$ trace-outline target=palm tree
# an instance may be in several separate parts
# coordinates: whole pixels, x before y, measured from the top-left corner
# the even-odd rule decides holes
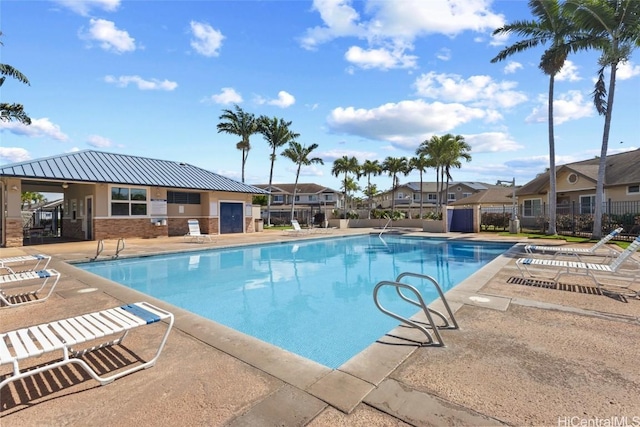
[[[249,151],[251,148],[249,137],[258,132],[258,122],[253,114],[245,112],[237,105],[234,106],[235,111],[225,109],[219,118],[221,121],[217,126],[218,133],[222,132],[242,137],[241,141],[236,144],[236,148],[242,151],[242,182],[245,183],[245,167]]]
[[[533,21],[518,21],[495,30],[493,35],[515,33],[526,38],[502,50],[490,61],[494,63],[503,60],[516,53],[550,42],[552,46],[543,53],[539,66],[543,73],[549,76],[548,101],[548,119],[549,169],[550,192],[549,197],[549,227],[548,234],[556,235],[556,182],[555,145],[553,111],[553,106],[555,75],[560,71],[564,64],[568,54],[566,43],[567,36],[574,30],[570,20],[566,19],[563,13],[562,8],[558,0],[529,0],[529,7],[537,20]]]
[[[423,141],[416,151],[416,154],[422,154],[430,159],[431,167],[436,168],[436,181],[437,203],[438,211],[442,204],[442,186],[444,179],[444,168],[443,168],[446,145],[443,138],[434,135],[428,140]]]
[[[371,160],[365,160],[361,167],[361,174],[367,176],[367,186],[365,192],[368,199],[369,204],[368,209],[368,218],[371,219],[371,198],[375,195],[375,191],[371,195],[371,176],[378,176],[382,174],[382,167],[377,160],[369,161]]]
[[[420,203],[419,218],[423,219],[423,189],[422,191],[423,183],[423,174],[427,168],[432,166],[432,160],[426,156],[418,150],[416,150],[417,157],[414,157],[409,160],[409,164],[410,170],[415,170],[419,171],[420,183]]]
[[[292,123],[281,118],[279,119],[275,117],[271,118],[264,116],[260,116],[258,120],[258,132],[262,134],[264,138],[268,143],[272,150],[270,157],[270,173],[268,187],[268,191],[271,192],[274,165],[276,158],[276,150],[292,141],[295,141],[300,135],[294,132],[289,129]],[[270,219],[271,195],[267,196],[267,226],[271,225]]]
[[[593,94],[594,104],[599,114],[605,117],[596,189],[593,233],[592,238],[599,239],[602,235],[602,214],[607,153],[614,99],[617,67],[621,63],[626,61],[630,58],[632,51],[640,45],[640,1],[634,0],[567,0],[565,10],[575,23],[579,30],[570,40],[569,45],[573,51],[588,49],[596,49],[601,51],[599,62],[600,68],[598,72],[598,77]],[[604,72],[608,66],[610,71],[608,90],[606,86]]]
[[[391,177],[393,181],[392,190],[392,217],[395,210],[395,190],[398,186],[398,182],[397,177],[398,173],[402,173],[406,176],[408,173],[408,161],[406,157],[387,157],[382,164],[382,169]]]
[[[360,190],[360,186],[359,186],[357,181],[352,177],[347,177],[343,183],[342,187],[344,191],[348,198],[355,192]],[[350,203],[349,209],[353,209],[353,200],[351,200],[351,205]]]
[[[312,144],[306,148],[296,141],[289,141],[289,147],[282,152],[281,155],[293,161],[297,166],[296,177],[294,187],[294,196],[292,201],[291,214],[291,220],[294,220],[295,197],[297,190],[297,185],[302,165],[307,166],[313,164],[324,164],[323,160],[317,157],[309,158],[310,154],[318,147],[318,144]]]
[[[341,158],[335,160],[333,164],[331,172],[334,176],[338,177],[342,173],[344,173],[344,177],[342,186],[344,190],[347,186],[346,184],[349,173],[354,173],[358,178],[360,175],[360,166],[356,158],[353,156],[349,158],[349,157],[345,155]],[[346,219],[347,195],[346,190],[344,194],[345,196],[344,213]]]
[[[445,194],[447,194],[447,200],[448,202],[449,185],[451,178],[451,167],[460,168],[461,164],[460,159],[464,159],[468,162],[471,161],[471,155],[467,152],[471,151],[471,147],[465,141],[463,136],[459,135],[454,136],[451,134],[445,134],[442,138],[446,146],[445,155],[442,164],[442,171],[443,169],[446,177],[446,189]]]
[[[2,102],[4,103],[0,103],[0,121],[9,121],[16,120],[26,125],[31,125],[31,118],[24,112],[24,108],[22,104],[13,103],[11,104]],[[10,65],[0,63],[0,83],[0,87],[2,86],[7,76],[9,76],[25,84],[30,85],[28,78],[18,70]],[[0,46],[2,46],[3,42],[0,42]],[[0,30],[0,36],[3,34]]]

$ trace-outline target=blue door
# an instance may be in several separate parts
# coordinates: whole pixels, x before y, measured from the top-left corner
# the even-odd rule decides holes
[[[449,229],[450,232],[473,232],[473,209],[448,209]]]
[[[239,233],[243,233],[244,230],[243,225],[244,220],[243,209],[244,203],[230,203],[220,202],[220,234]]]

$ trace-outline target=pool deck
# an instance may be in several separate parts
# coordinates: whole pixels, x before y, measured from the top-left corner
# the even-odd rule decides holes
[[[74,267],[73,262],[90,260],[95,254],[96,242],[62,243],[0,249],[0,257],[44,253],[54,256],[50,266],[62,274],[55,292],[47,301],[14,308],[0,308],[0,331],[4,332],[138,301],[148,301],[175,313],[176,323],[155,367],[131,374],[102,387],[74,366],[59,368],[8,385],[0,391],[0,426],[87,425],[121,426],[192,425],[223,426],[450,426],[519,425],[570,426],[588,422],[640,424],[640,370],[638,366],[640,342],[640,299],[621,300],[599,294],[586,282],[560,290],[522,284],[515,262],[526,242],[494,234],[438,234],[406,230],[416,236],[480,240],[496,240],[519,243],[446,294],[461,329],[441,331],[445,347],[417,346],[412,342],[425,339],[415,330],[398,327],[335,371],[328,368]],[[370,229],[334,230],[331,235],[289,235],[276,231],[216,237],[212,243],[189,243],[182,238],[128,239],[121,258],[210,248],[375,232]],[[155,325],[137,330],[121,344],[82,356],[87,362],[102,372],[112,372],[147,358],[160,334]],[[106,241],[102,258],[110,258],[116,247],[116,241]],[[60,356],[56,355],[24,366],[33,366]],[[540,240],[536,244],[560,244],[564,242]],[[10,372],[10,367],[1,367],[0,376]]]

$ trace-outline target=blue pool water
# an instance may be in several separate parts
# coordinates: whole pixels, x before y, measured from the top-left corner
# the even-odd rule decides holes
[[[511,244],[446,240],[442,239],[368,235],[240,247],[80,264],[78,267],[182,308],[332,368],[336,368],[397,326],[398,321],[380,313],[373,301],[373,288],[381,280],[394,280],[402,271],[430,275],[438,281],[445,292],[510,248]],[[384,307],[406,316],[412,316],[418,309],[401,301],[390,287],[384,287],[379,298]],[[417,279],[403,280],[419,288],[426,303],[435,300],[437,293]]]

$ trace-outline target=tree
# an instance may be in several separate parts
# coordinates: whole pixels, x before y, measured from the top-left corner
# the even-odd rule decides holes
[[[218,133],[225,133],[240,136],[242,140],[236,144],[236,148],[242,151],[242,182],[245,183],[245,167],[249,151],[251,149],[250,140],[250,136],[258,132],[258,122],[253,114],[245,112],[237,105],[234,106],[235,111],[225,109],[219,119],[221,121],[217,126]]]
[[[431,167],[433,161],[418,150],[416,150],[417,157],[414,157],[409,160],[409,166],[410,170],[415,170],[419,171],[420,189],[420,203],[419,218],[423,219],[423,189],[422,191],[423,183],[423,174],[428,167]]]
[[[297,165],[296,177],[294,187],[294,196],[292,201],[291,214],[291,220],[294,220],[295,197],[297,190],[297,185],[302,165],[307,166],[313,164],[325,164],[321,158],[315,157],[311,158],[310,156],[313,151],[318,148],[318,144],[312,144],[306,148],[296,141],[289,141],[289,147],[282,152],[281,155],[289,159]]]
[[[383,171],[387,172],[390,177],[392,177],[393,182],[392,189],[392,217],[395,210],[395,191],[398,185],[397,175],[400,173],[404,174],[405,176],[409,173],[408,166],[408,161],[406,157],[388,157],[382,162],[382,167]]]
[[[43,194],[36,192],[22,192],[21,197],[22,209],[30,210],[33,203],[34,204],[38,204],[46,202],[46,199]]]
[[[31,119],[24,110],[24,106],[22,104],[14,103],[6,103],[2,102],[0,105],[0,121],[9,121],[16,120],[26,125],[31,125]],[[8,76],[13,78],[24,84],[30,85],[28,78],[18,70],[10,65],[0,63],[0,83],[0,87],[2,86]],[[0,42],[0,46],[2,46],[3,42]],[[0,30],[0,36],[3,34]]]
[[[633,50],[640,45],[640,1],[634,0],[566,0],[565,11],[579,29],[571,38],[568,44],[572,51],[595,49],[602,52],[598,62],[600,67],[593,95],[594,104],[598,113],[605,117],[596,189],[593,233],[592,238],[600,239],[602,235],[602,215],[607,152],[614,100],[617,66],[629,59]],[[604,71],[608,67],[610,72],[608,90],[606,86]]]
[[[445,173],[446,179],[446,193],[448,196],[449,188],[449,184],[452,178],[451,173],[451,168],[460,168],[461,164],[460,159],[464,159],[468,162],[471,161],[471,155],[467,152],[471,151],[471,147],[465,141],[463,136],[459,135],[454,136],[451,134],[445,134],[442,138],[446,148],[442,164],[442,167]]]
[[[335,160],[333,164],[331,174],[337,177],[344,172],[344,177],[342,185],[343,189],[347,187],[346,183],[349,173],[352,173],[359,177],[360,171],[360,167],[358,162],[356,158],[354,157],[343,156],[343,157]],[[346,219],[346,209],[348,200],[346,190],[344,193],[345,198],[344,209],[344,214]]]
[[[352,194],[360,190],[360,186],[359,186],[357,181],[352,177],[347,177],[343,183],[343,184],[342,188],[348,199],[350,198]],[[349,209],[353,209],[353,201],[352,199]]]
[[[443,169],[445,151],[446,145],[441,137],[434,135],[428,140],[423,141],[416,151],[418,155],[422,154],[430,159],[431,167],[436,168],[436,180],[437,202],[437,208],[440,209],[442,202],[441,200],[442,196],[442,186],[444,179],[444,167]]]
[[[382,174],[382,168],[378,161],[379,160],[365,160],[361,167],[361,174],[367,176],[367,186],[365,190],[365,195],[367,196],[369,205],[368,208],[368,218],[371,219],[371,198],[375,195],[377,191],[371,191],[372,186],[371,183],[371,176],[378,176]]]
[[[518,21],[495,30],[493,35],[515,33],[526,38],[502,50],[490,61],[494,63],[503,60],[516,53],[550,42],[552,46],[543,53],[539,66],[543,73],[549,76],[548,99],[548,133],[549,155],[549,180],[550,184],[549,203],[549,227],[548,234],[556,235],[556,206],[557,200],[556,187],[555,143],[554,130],[553,107],[555,75],[562,69],[568,54],[566,42],[568,34],[574,31],[571,21],[565,18],[562,8],[558,0],[529,0],[529,8],[537,20],[533,21]]]
[[[270,157],[270,170],[269,181],[267,190],[271,192],[274,165],[276,158],[276,150],[281,147],[297,139],[300,135],[294,132],[289,129],[292,123],[281,118],[279,119],[275,117],[271,118],[264,116],[260,116],[258,120],[258,132],[262,134],[264,138],[268,143],[272,150]],[[271,226],[270,206],[271,208],[271,194],[267,199],[267,225]]]

